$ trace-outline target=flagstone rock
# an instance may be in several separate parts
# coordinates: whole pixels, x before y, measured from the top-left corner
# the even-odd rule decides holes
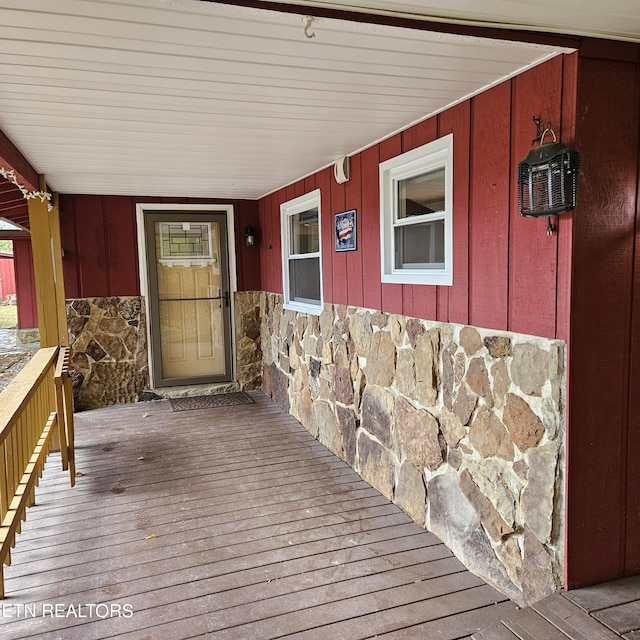
[[[129,354],[120,336],[103,333],[94,334],[96,340],[104,350],[106,357],[117,362],[128,359]]]
[[[514,346],[513,351],[513,360],[511,366],[511,371],[513,382],[522,389],[523,393],[540,397],[542,388],[549,377],[550,362],[549,353],[532,344],[519,344]]]
[[[438,468],[443,461],[446,453],[446,449],[441,441],[438,423],[435,417],[426,410],[414,408],[406,399],[400,397],[395,401],[394,414],[395,429],[398,435],[401,448],[408,460],[419,466],[426,467],[432,471]]]
[[[485,407],[480,407],[471,424],[469,435],[469,443],[484,457],[498,456],[507,460],[514,460],[514,455],[513,445],[509,437],[509,434],[505,426],[493,412]]]
[[[499,360],[491,366],[490,371],[492,382],[492,395],[495,406],[499,408],[504,406],[511,382],[507,365],[505,360]]]
[[[136,368],[133,362],[107,362],[94,362],[89,372],[84,378],[75,398],[76,410],[84,410],[95,407],[107,406],[113,404],[137,401],[139,391],[148,383]]]
[[[314,403],[311,394],[310,388],[305,386],[295,395],[295,399],[292,405],[291,412],[310,433],[317,439],[320,431],[316,419],[316,414],[314,410]]]
[[[380,387],[372,385],[368,385],[364,392],[362,403],[362,414],[361,425],[365,429],[387,447],[392,447],[392,419],[394,407],[394,400],[392,395]]]
[[[368,355],[371,348],[371,343],[373,335],[373,331],[371,323],[371,316],[369,312],[363,313],[356,313],[351,316],[349,326],[350,334],[354,342],[357,355],[364,357]]]
[[[529,454],[529,468],[527,478],[528,482],[523,492],[522,501],[524,518],[532,534],[543,543],[550,543],[553,529],[554,498],[557,468],[558,451],[555,443],[551,442],[536,449],[531,450]]]
[[[91,312],[91,307],[87,299],[73,299],[68,302],[68,310],[71,309],[79,316],[89,316]]]
[[[344,455],[344,459],[350,466],[354,467],[356,462],[356,454],[357,452],[356,443],[358,424],[355,412],[350,408],[336,405],[336,414],[339,426],[342,436],[342,448]]]
[[[522,565],[522,579],[523,597],[526,602],[536,602],[551,595],[557,591],[553,577],[554,571],[552,557],[545,547],[529,529],[525,527],[524,534],[524,551]]]
[[[410,398],[416,399],[416,386],[415,363],[414,353],[412,349],[406,348],[402,348],[397,350],[397,365],[395,379],[395,387],[398,392]]]
[[[466,429],[456,414],[452,412],[443,406],[442,411],[440,424],[443,435],[447,444],[451,448],[457,448],[460,441],[462,439],[466,436]]]
[[[515,530],[505,522],[487,497],[479,489],[468,470],[463,470],[460,476],[460,488],[468,500],[475,510],[482,524],[489,535],[495,542],[499,541],[506,535],[511,533]]]
[[[540,419],[520,395],[508,394],[503,414],[503,421],[509,432],[511,439],[521,452],[525,452],[539,443],[545,431],[544,425]]]
[[[499,336],[489,336],[484,338],[483,342],[489,353],[492,358],[504,358],[512,356],[512,343],[510,338]]]
[[[341,458],[345,458],[342,446],[342,436],[337,419],[330,405],[327,402],[319,401],[313,404],[318,431],[317,439],[330,450]]]
[[[72,342],[80,335],[85,326],[88,321],[88,318],[84,316],[74,316],[69,316],[67,321],[70,338]]]
[[[405,330],[405,321],[404,317],[395,314],[391,315],[389,323],[391,331],[390,332],[393,343],[397,346],[402,346],[404,342]]]
[[[102,347],[95,339],[91,339],[84,350],[87,354],[93,361],[98,362],[106,357],[107,353]]]
[[[333,334],[333,329],[334,313],[332,305],[325,304],[321,313],[318,319],[319,325],[319,335],[321,335],[325,341],[329,341]]]
[[[462,425],[468,425],[469,421],[477,403],[477,396],[469,391],[464,383],[460,387],[453,406],[453,412],[459,420]]]
[[[492,406],[493,402],[489,377],[485,362],[483,358],[477,357],[472,359],[469,365],[466,377],[466,381],[470,389],[478,396],[484,399],[488,406]]]
[[[453,409],[454,392],[455,388],[454,367],[454,355],[458,345],[452,344],[444,349],[442,353],[442,385],[443,403],[445,407],[452,411]]]
[[[437,476],[429,481],[427,491],[430,503],[430,513],[429,524],[431,529],[455,554],[469,570],[481,576],[488,582],[517,602],[522,602],[522,595],[518,588],[514,585],[505,569],[496,557],[489,540],[481,525],[478,515],[460,488],[454,474],[444,474]]]
[[[488,498],[493,506],[507,525],[514,530],[518,528],[518,506],[523,486],[521,480],[513,470],[509,463],[499,458],[490,458],[479,461],[467,460],[467,467],[480,491]]]
[[[394,497],[394,501],[418,523],[424,525],[426,514],[426,487],[421,467],[407,461],[401,465],[398,475],[398,479]]]
[[[462,464],[463,458],[463,454],[459,449],[455,448],[456,449],[448,449],[447,454],[447,462],[451,467],[457,471],[459,471]]]
[[[438,369],[439,345],[439,332],[436,330],[431,330],[417,337],[414,356],[415,362],[416,388],[417,399],[423,406],[432,406],[437,402],[439,382]]]
[[[523,459],[516,461],[513,465],[513,471],[523,480],[527,480],[528,468],[529,468],[525,461]]]
[[[290,408],[290,402],[288,392],[288,383],[285,375],[274,363],[264,370],[268,377],[268,393],[279,406],[288,412]]]
[[[411,347],[416,348],[417,338],[425,332],[425,328],[423,324],[417,319],[413,318],[409,318],[406,323],[406,330],[409,340]]]
[[[501,544],[495,546],[494,549],[497,556],[500,560],[511,580],[518,589],[522,592],[522,554],[519,541],[518,541],[521,536],[511,535],[502,540]]]
[[[346,343],[343,340],[338,346],[335,353],[335,369],[334,388],[335,398],[337,401],[347,405],[352,404],[354,399],[353,384],[351,376],[351,372]]]
[[[386,387],[390,386],[394,379],[396,363],[396,350],[389,333],[385,331],[379,331],[374,334],[372,341],[370,352],[365,369],[365,373],[369,384]]]
[[[394,474],[395,462],[390,451],[378,442],[361,433],[357,440],[358,450],[359,470],[363,479],[370,484],[389,500],[393,500],[394,484]]]
[[[381,312],[374,312],[371,316],[371,324],[379,328],[379,329],[383,329],[387,327],[389,320],[389,315],[385,313]]]
[[[483,342],[479,333],[475,328],[466,326],[461,329],[459,338],[460,342],[460,345],[468,356],[474,355],[476,353],[483,347]]]

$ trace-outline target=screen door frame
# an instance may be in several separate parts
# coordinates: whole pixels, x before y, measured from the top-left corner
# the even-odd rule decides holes
[[[234,294],[237,290],[234,215],[233,205],[213,205],[159,204],[141,203],[136,205],[140,275],[140,286],[141,294],[144,298],[147,324],[147,339],[150,389],[165,387],[223,383],[235,380],[235,336],[233,331],[234,321]],[[160,349],[154,349],[154,342],[157,344],[152,335],[152,312],[155,312],[150,294],[150,271],[156,268],[156,264],[150,265],[148,260],[149,250],[147,238],[147,227],[154,227],[154,214],[174,214],[175,220],[186,221],[206,221],[207,214],[214,215],[224,214],[226,218],[226,244],[221,253],[226,253],[228,288],[228,311],[225,323],[225,375],[197,376],[185,378],[162,378],[161,357]]]

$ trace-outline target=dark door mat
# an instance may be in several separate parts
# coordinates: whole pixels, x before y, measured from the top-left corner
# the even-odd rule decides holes
[[[171,407],[173,412],[180,411],[213,408],[227,406],[251,404],[255,402],[245,392],[234,392],[230,393],[216,394],[192,397],[170,398]]]

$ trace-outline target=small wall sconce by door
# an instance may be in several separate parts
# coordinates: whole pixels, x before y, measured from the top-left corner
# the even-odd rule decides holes
[[[245,241],[245,246],[250,247],[255,246],[256,242],[256,235],[254,230],[252,226],[247,226],[244,231]]]

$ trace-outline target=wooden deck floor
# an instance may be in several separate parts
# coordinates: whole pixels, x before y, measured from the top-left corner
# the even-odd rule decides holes
[[[572,591],[555,594],[530,607],[511,614],[492,625],[473,635],[471,640],[621,640],[640,640],[640,576],[636,576]]]
[[[13,556],[13,566],[5,568],[7,597],[0,605],[0,636],[11,638],[102,640],[107,638],[173,640],[206,636],[218,639],[320,638],[461,639],[517,611],[513,604],[466,570],[439,540],[416,525],[315,440],[298,423],[257,391],[252,405],[172,413],[168,401],[118,406],[77,415],[77,486],[72,490],[53,455]]]

